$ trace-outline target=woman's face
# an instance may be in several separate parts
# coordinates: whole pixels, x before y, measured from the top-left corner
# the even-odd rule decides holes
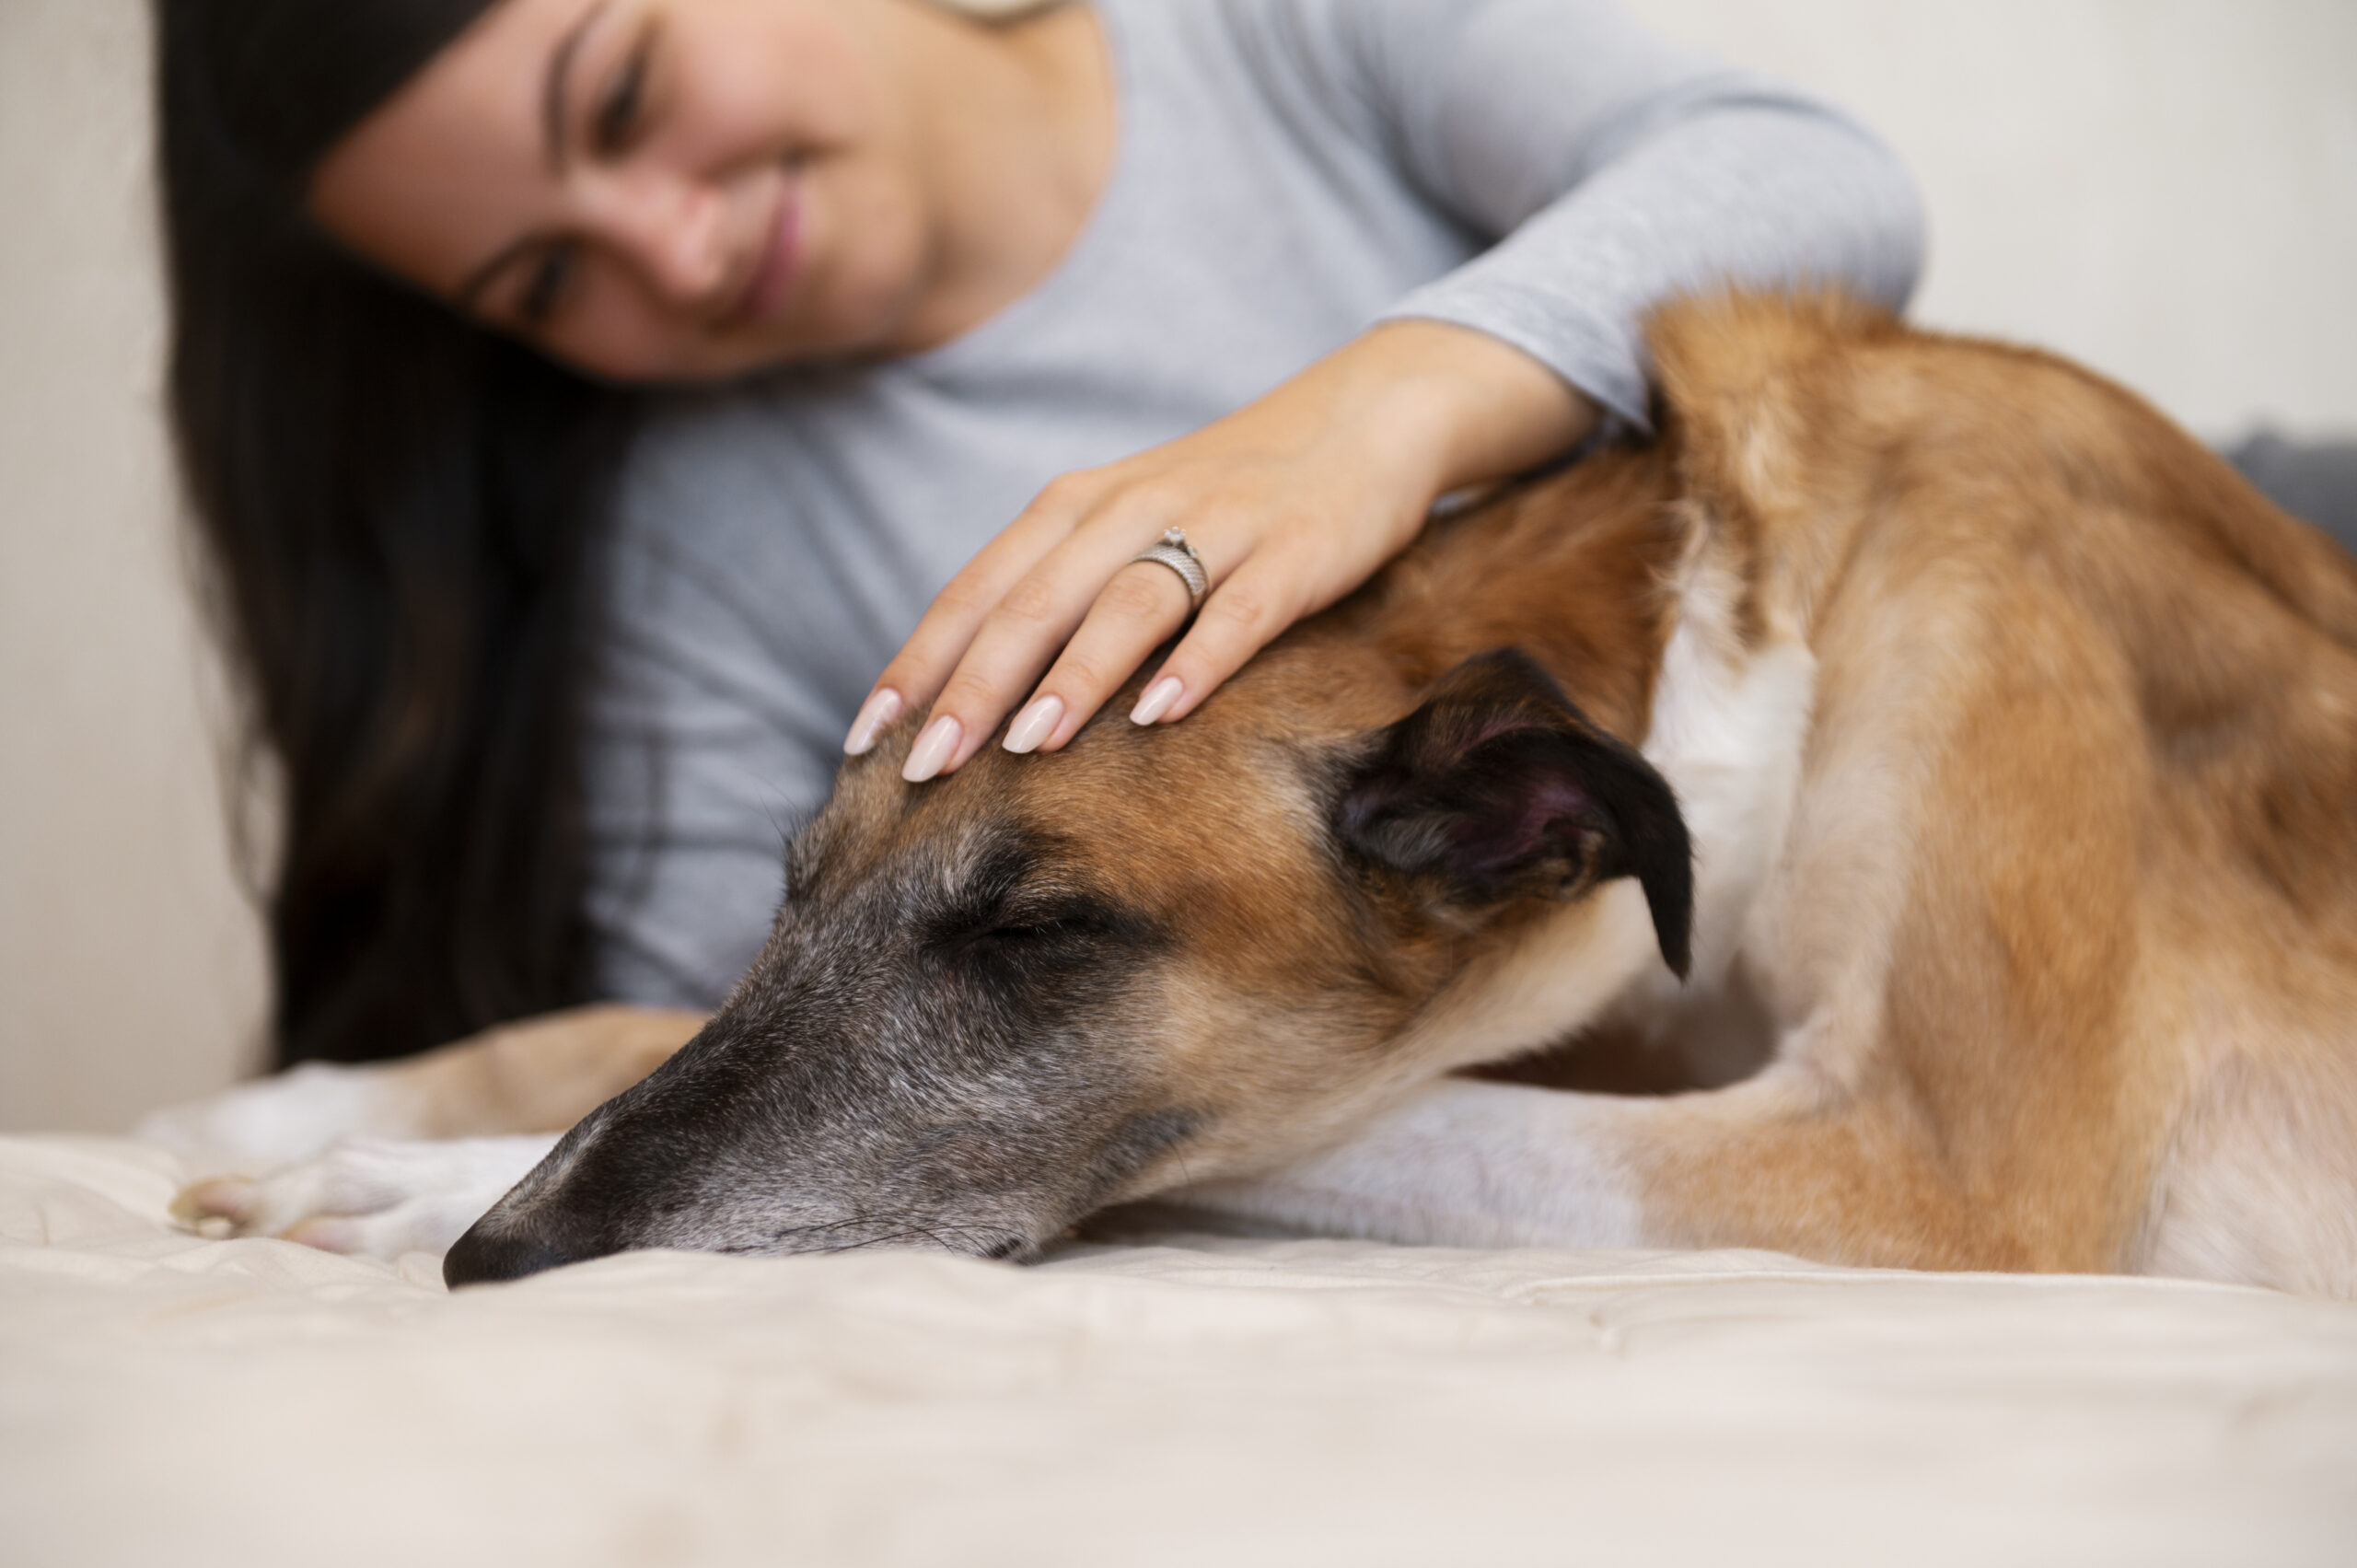
[[[352,250],[478,319],[595,375],[632,381],[711,379],[792,360],[889,352],[923,291],[933,251],[929,195],[873,0],[502,0],[324,158],[310,190],[314,217]]]

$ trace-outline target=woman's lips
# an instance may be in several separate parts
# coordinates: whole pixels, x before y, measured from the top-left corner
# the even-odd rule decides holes
[[[784,184],[775,216],[770,226],[762,253],[731,317],[732,324],[740,325],[766,319],[784,298],[798,261],[799,221],[798,180],[790,173]]]

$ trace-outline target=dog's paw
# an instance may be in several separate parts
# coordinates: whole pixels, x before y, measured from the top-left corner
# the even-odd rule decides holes
[[[179,1153],[191,1171],[259,1173],[317,1156],[342,1138],[390,1132],[400,1124],[405,1106],[396,1081],[384,1067],[308,1063],[275,1074],[239,1085],[203,1099],[154,1111],[134,1127],[133,1136]]]
[[[319,1154],[260,1178],[223,1177],[199,1182],[183,1191],[173,1205],[174,1215],[203,1235],[277,1237],[333,1252],[394,1259],[412,1251],[443,1252],[547,1154],[556,1141],[554,1134],[423,1142],[368,1138],[345,1138]]]

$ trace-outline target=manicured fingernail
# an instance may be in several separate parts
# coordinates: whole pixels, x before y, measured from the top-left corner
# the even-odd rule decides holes
[[[1144,726],[1154,724],[1173,707],[1183,693],[1183,686],[1177,677],[1164,677],[1148,687],[1130,716],[1133,724]]]
[[[962,735],[961,726],[954,716],[944,715],[932,723],[918,739],[907,760],[903,771],[903,779],[912,784],[925,782],[935,777],[955,754]]]
[[[901,712],[902,703],[898,693],[888,689],[879,689],[869,697],[859,711],[843,744],[844,753],[853,756],[863,755],[872,749],[880,732],[897,719]]]
[[[1065,713],[1064,705],[1059,697],[1050,695],[1038,698],[1021,713],[1010,727],[1004,742],[1004,749],[1011,753],[1025,754],[1032,752],[1052,734]]]

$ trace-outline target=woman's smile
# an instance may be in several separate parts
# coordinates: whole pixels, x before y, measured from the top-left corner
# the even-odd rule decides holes
[[[722,325],[734,328],[767,321],[775,316],[791,291],[798,267],[801,238],[802,182],[799,164],[790,162],[779,185],[773,211],[763,228],[758,250],[735,307]]]
[[[346,247],[487,325],[607,380],[672,382],[731,377],[791,362],[907,353],[960,332],[1037,284],[1084,222],[1110,151],[1109,80],[1093,16],[1074,7],[1001,34],[890,0],[501,0],[320,160],[309,190],[311,215]]]

